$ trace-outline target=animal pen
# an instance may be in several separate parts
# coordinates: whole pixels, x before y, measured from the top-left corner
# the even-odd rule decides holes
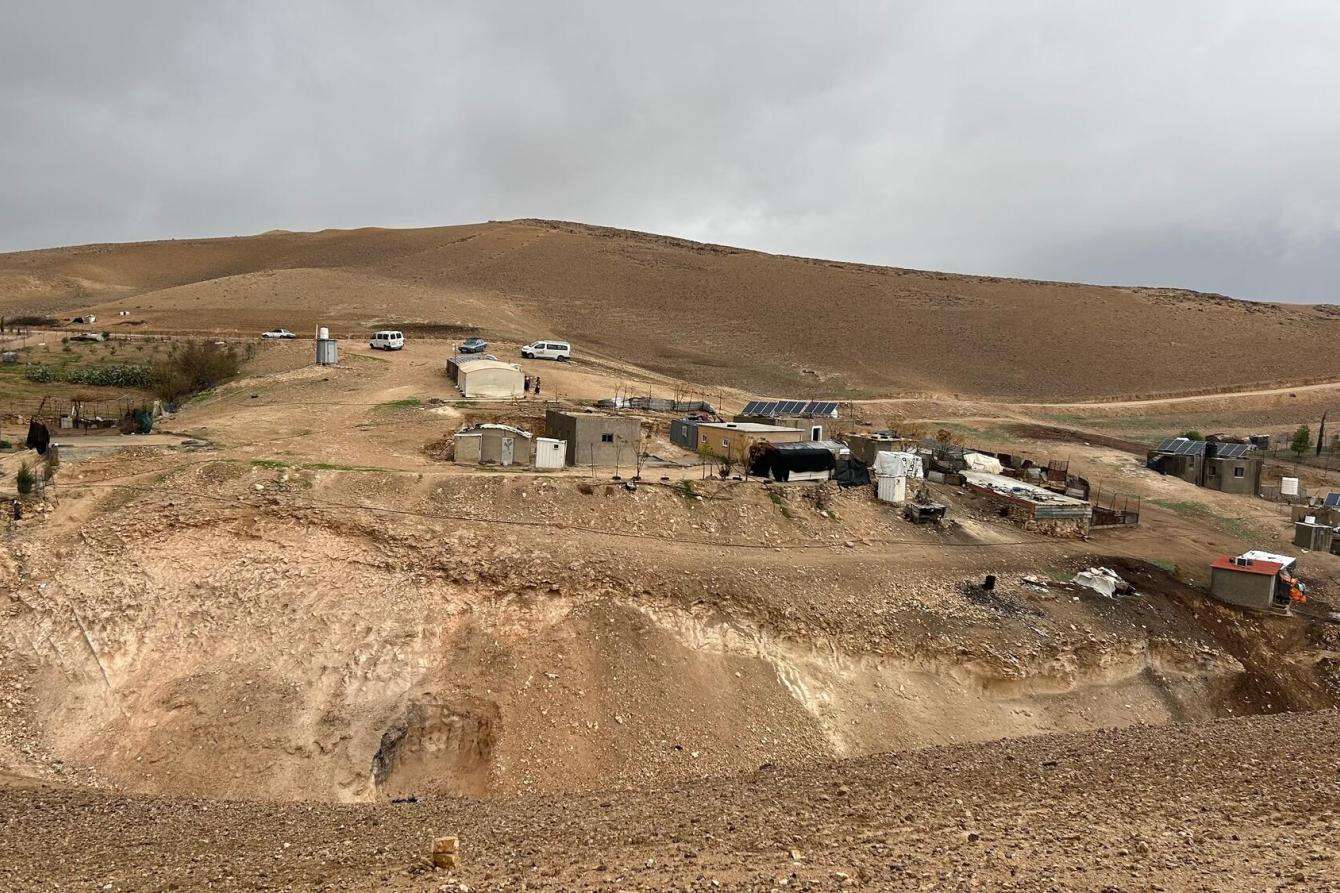
[[[50,432],[64,436],[76,434],[106,433],[116,429],[125,432],[128,421],[133,431],[144,432],[146,416],[151,427],[155,414],[154,407],[143,400],[130,397],[103,400],[71,399],[55,399],[47,397],[39,401],[5,401],[0,404],[0,416],[6,424],[24,425],[32,421],[45,425]]]
[[[1141,501],[1139,496],[1133,496],[1115,491],[1105,491],[1096,485],[1090,495],[1090,500],[1092,507],[1092,516],[1091,527],[1095,528],[1139,525]]]

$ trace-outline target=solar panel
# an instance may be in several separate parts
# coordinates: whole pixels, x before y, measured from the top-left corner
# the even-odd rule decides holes
[[[743,415],[759,415],[759,407],[765,402],[756,400],[754,401],[749,401],[745,406],[743,410]]]
[[[761,416],[770,417],[777,415],[777,401],[761,402],[757,414]]]
[[[1334,492],[1336,493],[1331,493],[1325,498],[1324,503],[1325,507],[1340,508],[1340,492]]]
[[[830,416],[834,416],[839,405],[835,402],[830,402],[823,402],[819,404],[819,408],[815,415]]]
[[[801,415],[806,405],[804,401],[787,401],[783,410],[786,415]]]

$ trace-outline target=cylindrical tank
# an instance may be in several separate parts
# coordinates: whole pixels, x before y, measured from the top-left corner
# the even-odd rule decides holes
[[[316,340],[316,362],[320,365],[334,365],[338,363],[338,342],[332,339],[326,338]]]

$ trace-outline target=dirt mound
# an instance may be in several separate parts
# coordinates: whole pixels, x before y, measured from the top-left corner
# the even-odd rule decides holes
[[[158,328],[249,331],[279,324],[301,332],[321,322],[359,333],[367,325],[426,326],[430,332],[470,332],[527,340],[546,335],[569,337],[587,354],[603,354],[686,379],[790,396],[839,396],[869,393],[945,392],[1054,398],[1137,393],[1191,391],[1340,376],[1340,355],[1330,349],[1340,331],[1340,318],[1313,307],[1259,304],[1170,289],[1118,288],[946,274],[772,255],[666,237],[555,221],[517,221],[431,229],[274,233],[242,238],[92,246],[0,255],[0,280],[16,283],[5,309],[11,312],[91,307],[108,316],[124,308]]]
[[[1299,664],[1327,646],[1304,637],[1273,643],[1249,620],[1234,639],[1220,638],[1220,618],[1200,618],[1173,580],[1147,586],[1156,598],[1114,601],[1060,588],[1042,592],[1021,582],[1043,552],[1004,549],[990,559],[1000,579],[990,599],[963,583],[979,576],[982,553],[961,547],[996,544],[985,522],[947,534],[902,524],[902,540],[856,540],[895,523],[867,493],[836,493],[821,506],[797,492],[714,482],[635,489],[565,477],[473,474],[442,478],[203,461],[156,473],[147,454],[115,458],[115,469],[153,475],[152,485],[128,489],[86,467],[90,487],[68,527],[36,528],[14,542],[4,637],[27,694],[15,707],[23,726],[0,727],[0,768],[59,776],[72,767],[131,790],[216,796],[364,800],[433,794],[503,795],[645,784],[784,763],[1069,729],[1176,721],[1331,702],[1304,671],[1296,679],[1263,670],[1287,655]],[[390,502],[394,513],[363,512],[361,506]]]

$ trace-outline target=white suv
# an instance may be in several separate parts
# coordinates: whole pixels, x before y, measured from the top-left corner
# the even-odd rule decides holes
[[[564,341],[539,341],[521,347],[521,354],[523,358],[532,359],[552,359],[562,361],[568,361],[571,357],[571,345]]]
[[[372,349],[399,350],[404,347],[404,337],[402,332],[398,331],[378,331],[373,334],[369,344]]]

